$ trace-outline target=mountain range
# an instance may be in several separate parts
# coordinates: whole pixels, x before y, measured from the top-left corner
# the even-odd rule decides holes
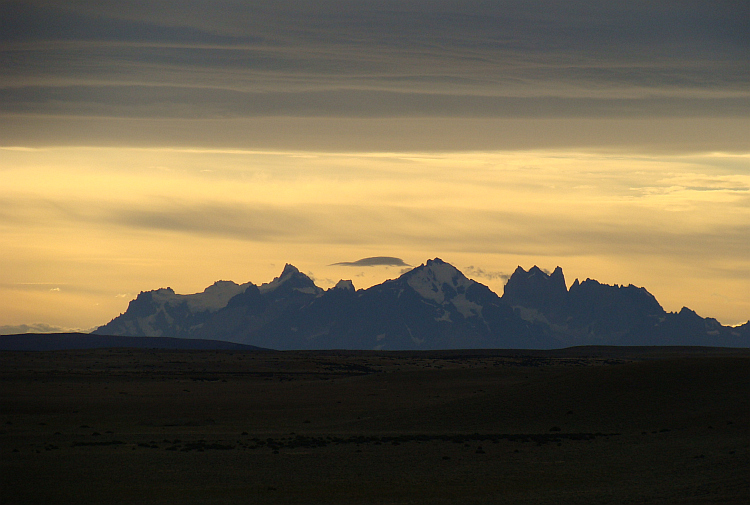
[[[568,290],[562,269],[558,267],[550,274],[535,266],[527,271],[519,266],[508,280],[501,297],[484,285],[469,278],[450,264],[436,257],[394,279],[357,291],[351,281],[342,280],[333,288],[323,290],[294,266],[287,264],[279,277],[262,285],[218,281],[201,293],[181,295],[168,288],[142,292],[131,302],[125,312],[93,333],[103,335],[164,337],[219,340],[274,349],[341,349],[396,350],[485,348],[548,349],[582,345],[677,345],[750,347],[750,321],[739,327],[722,326],[716,319],[701,317],[687,307],[675,313],[665,311],[654,297],[642,287],[601,284],[595,280],[575,281]]]

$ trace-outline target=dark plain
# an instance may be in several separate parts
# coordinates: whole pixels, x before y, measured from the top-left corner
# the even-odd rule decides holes
[[[750,494],[750,350],[695,348],[583,348],[551,351],[346,352],[194,351],[116,349],[0,353],[0,474],[3,503],[128,503],[178,504],[205,503],[361,504],[524,503],[749,503]]]

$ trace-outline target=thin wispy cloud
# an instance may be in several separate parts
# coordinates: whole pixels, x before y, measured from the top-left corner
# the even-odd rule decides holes
[[[0,325],[0,335],[8,335],[32,333],[61,333],[78,332],[87,333],[94,330],[96,328],[89,328],[85,329],[79,328],[73,328],[43,323],[35,323],[31,324],[9,325]]]
[[[479,267],[469,266],[462,270],[468,278],[476,278],[488,280],[497,280],[506,281],[510,278],[510,274],[500,271],[489,271]]]

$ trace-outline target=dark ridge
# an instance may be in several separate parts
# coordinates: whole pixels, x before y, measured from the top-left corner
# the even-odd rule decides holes
[[[501,298],[486,285],[465,277],[458,269],[437,257],[397,277],[366,289],[322,289],[290,263],[272,282],[258,286],[252,285],[230,299],[225,306],[207,309],[189,304],[190,294],[178,299],[169,288],[141,293],[130,304],[126,312],[96,330],[94,334],[142,337],[160,335],[183,339],[219,340],[279,350],[361,349],[382,350],[495,349],[558,349],[585,345],[750,347],[750,324],[727,328],[714,319],[702,317],[687,308],[677,313],[666,312],[651,293],[644,288],[631,285],[607,285],[591,279],[575,281],[568,290],[562,268],[558,267],[550,273],[535,266],[526,272],[520,265],[509,279]]]
[[[114,348],[168,349],[173,350],[266,350],[259,347],[218,340],[192,339],[185,339],[165,337],[142,337],[99,335],[80,333],[70,333],[36,334],[30,333],[28,334],[0,335],[0,350],[7,351],[43,351]]]

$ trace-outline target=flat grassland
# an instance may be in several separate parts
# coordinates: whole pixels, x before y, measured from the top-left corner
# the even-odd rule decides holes
[[[451,503],[750,503],[750,350],[686,348],[575,348],[557,351],[330,352],[186,351],[114,349],[43,352],[0,352],[0,479],[3,503],[158,503],[430,504]]]

